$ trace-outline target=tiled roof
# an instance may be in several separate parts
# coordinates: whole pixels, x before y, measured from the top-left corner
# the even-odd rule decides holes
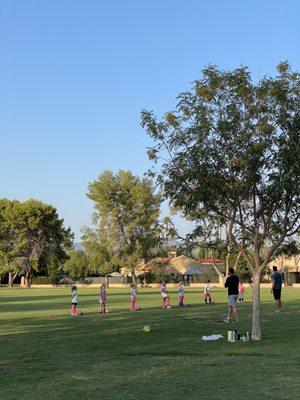
[[[210,257],[202,259],[198,260],[203,263],[224,263],[224,260],[219,259]]]
[[[149,271],[154,267],[155,263],[165,264],[169,262],[170,260],[170,258],[166,258],[159,257],[152,259],[149,263],[145,264],[141,269],[144,271]]]

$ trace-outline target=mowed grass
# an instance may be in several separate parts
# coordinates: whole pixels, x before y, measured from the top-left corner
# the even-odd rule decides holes
[[[1,288],[0,293],[0,341],[1,349],[0,372],[0,398],[4,400],[29,399],[45,400],[98,399],[122,400],[141,399],[231,399],[299,399],[300,335],[300,289],[285,288],[283,294],[284,305],[282,314],[273,314],[274,302],[268,289],[262,289],[263,337],[261,342],[227,343],[227,331],[229,326],[221,322],[226,313],[226,291],[215,288],[213,293],[215,304],[205,306],[201,289],[186,289],[186,302],[191,305],[182,309],[177,308],[177,293],[171,290],[172,310],[161,310],[161,299],[158,288],[138,290],[138,303],[144,310],[134,313],[129,312],[129,289],[108,289],[108,306],[111,312],[106,315],[98,315],[98,289],[79,289],[80,309],[84,311],[84,316],[79,318],[69,317],[70,289],[11,289]],[[246,303],[238,306],[241,323],[230,325],[242,332],[251,329],[251,289],[246,289]],[[202,335],[208,335],[221,332],[225,338],[217,342],[202,342]],[[147,334],[142,331],[143,325],[151,325],[151,332]]]

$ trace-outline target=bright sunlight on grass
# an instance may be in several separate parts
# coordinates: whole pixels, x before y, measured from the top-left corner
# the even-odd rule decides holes
[[[0,328],[1,353],[0,372],[0,398],[4,400],[27,399],[45,400],[98,399],[122,400],[141,399],[183,399],[189,392],[188,399],[273,399],[296,399],[299,393],[299,373],[300,289],[285,288],[283,294],[283,312],[279,315],[273,313],[274,307],[272,296],[267,289],[262,289],[263,301],[262,310],[263,342],[227,343],[227,324],[220,322],[226,312],[226,291],[214,288],[214,305],[204,305],[201,289],[186,289],[186,302],[191,305],[182,309],[177,308],[177,296],[175,292],[170,293],[173,307],[170,311],[160,309],[161,298],[158,289],[139,289],[138,303],[144,310],[132,314],[129,310],[129,295],[126,289],[109,289],[108,305],[110,312],[106,315],[98,315],[98,291],[94,289],[79,289],[80,302],[79,307],[84,313],[83,317],[71,318],[69,314],[70,289],[4,289],[0,290],[1,323]],[[231,325],[243,332],[251,329],[251,313],[250,290],[246,289],[246,303],[238,306],[241,322],[237,325]],[[202,342],[202,335],[208,335],[221,332],[225,338],[218,342]],[[143,332],[143,325],[150,325],[151,333]]]

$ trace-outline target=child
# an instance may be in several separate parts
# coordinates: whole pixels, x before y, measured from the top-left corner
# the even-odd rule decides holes
[[[207,284],[206,282],[204,289],[204,293],[205,303],[208,304],[208,300],[210,305],[211,303],[211,293],[210,284],[210,280],[207,280]]]
[[[185,295],[185,294],[183,286],[183,282],[179,282],[178,286],[179,302],[179,307],[183,307],[184,306],[183,302]]]
[[[102,284],[100,287],[99,299],[100,307],[100,313],[105,313],[107,312],[106,305],[106,296],[107,298],[106,289],[106,284]]]
[[[244,290],[243,282],[241,281],[239,282],[238,291],[238,301],[240,302],[244,302],[244,294],[245,288]]]
[[[161,294],[163,298],[163,308],[171,308],[170,301],[170,297],[169,297],[166,285],[166,282],[163,282],[161,286]]]
[[[72,286],[71,291],[72,296],[71,303],[72,304],[71,311],[71,316],[78,316],[77,310],[78,300],[77,288],[76,286]]]
[[[136,303],[137,291],[136,286],[133,282],[131,285],[131,295],[130,300],[131,304],[130,307],[130,311],[135,311],[139,309],[136,307]]]

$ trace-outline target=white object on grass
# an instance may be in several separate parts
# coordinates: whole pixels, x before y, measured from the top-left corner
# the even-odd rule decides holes
[[[223,338],[223,335],[219,334],[212,334],[214,335],[207,336],[203,335],[205,336],[202,336],[202,340],[207,341],[215,341],[220,339]]]

